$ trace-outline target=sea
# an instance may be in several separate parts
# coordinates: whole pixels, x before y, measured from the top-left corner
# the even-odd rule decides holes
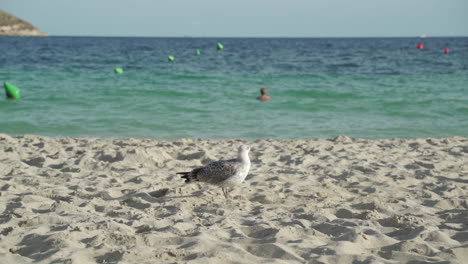
[[[7,99],[2,88],[0,95],[0,133],[15,135],[31,134],[56,137],[105,138],[145,138],[167,140],[186,138],[217,139],[306,139],[331,138],[341,135],[369,139],[468,136],[468,37],[386,38],[207,38],[183,37],[177,38],[147,37],[53,37],[0,37],[0,83],[8,82],[21,89],[21,100]],[[256,101],[260,88],[267,88],[271,101]],[[115,68],[123,68],[123,74],[114,73]],[[225,47],[221,50],[216,49],[218,42]],[[424,49],[417,49],[418,43],[424,44]]]

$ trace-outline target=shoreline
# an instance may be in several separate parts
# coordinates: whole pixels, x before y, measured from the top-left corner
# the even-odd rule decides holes
[[[217,140],[195,139],[164,140],[146,139],[59,138],[30,135],[14,136],[0,134],[0,218],[2,225],[0,240],[0,261],[7,263],[53,262],[86,263],[120,262],[209,263],[349,263],[356,261],[387,263],[416,261],[462,263],[468,254],[468,137],[393,139],[364,139],[339,136],[332,139],[292,140]],[[215,160],[234,158],[240,143],[250,144],[251,171],[243,184],[231,190],[232,200],[225,200],[220,188],[201,183],[185,184],[174,173],[193,169]]]
[[[285,142],[294,141],[317,141],[321,140],[334,141],[345,139],[356,140],[383,141],[388,140],[425,140],[434,139],[438,140],[447,139],[455,139],[468,138],[468,136],[461,136],[457,135],[449,136],[406,137],[395,137],[373,138],[359,137],[349,136],[344,134],[326,137],[302,138],[287,138],[283,139],[267,138],[258,138],[254,139],[246,138],[199,138],[191,137],[169,138],[164,138],[141,136],[143,137],[133,136],[62,136],[55,136],[36,134],[13,134],[0,132],[0,136],[6,136],[15,138],[32,137],[55,139],[59,140],[62,139],[93,140],[102,140],[106,141],[121,140],[136,140],[165,142],[174,141],[185,141],[189,140],[198,141],[243,141],[248,142],[271,141]]]

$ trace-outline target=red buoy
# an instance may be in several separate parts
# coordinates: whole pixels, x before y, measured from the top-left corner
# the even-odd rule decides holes
[[[418,43],[417,45],[417,49],[421,49],[420,50],[424,49],[424,47],[422,43]]]
[[[446,47],[444,49],[444,54],[448,54],[449,53],[449,49],[450,48]]]

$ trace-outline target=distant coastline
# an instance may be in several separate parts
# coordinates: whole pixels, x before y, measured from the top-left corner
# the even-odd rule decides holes
[[[0,36],[39,36],[43,37],[48,35],[37,28],[31,24],[12,15],[1,10],[0,11]]]

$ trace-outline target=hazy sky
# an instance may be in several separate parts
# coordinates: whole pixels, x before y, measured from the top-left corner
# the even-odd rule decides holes
[[[295,37],[412,36],[424,34],[431,36],[468,36],[468,0],[233,0],[229,1],[219,0],[77,0],[0,0],[0,9],[26,20],[50,35],[87,36],[206,36],[233,37],[240,36],[255,37],[276,36]]]

